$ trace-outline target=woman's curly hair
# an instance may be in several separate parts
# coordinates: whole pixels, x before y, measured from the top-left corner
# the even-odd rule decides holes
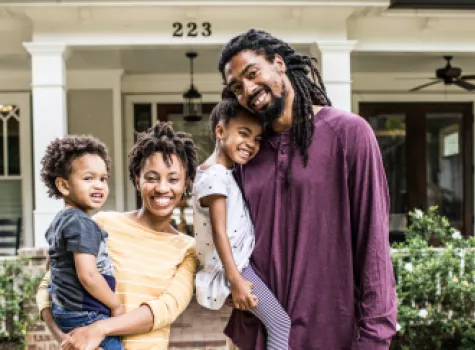
[[[72,170],[71,165],[74,160],[81,157],[86,154],[92,154],[97,155],[104,160],[108,173],[110,169],[110,160],[108,154],[107,147],[95,137],[88,135],[71,135],[61,138],[57,138],[50,143],[47,148],[44,156],[41,161],[42,168],[40,174],[42,180],[47,187],[48,195],[55,198],[62,198],[62,194],[55,185],[56,178],[61,177],[68,180]]]
[[[183,132],[174,132],[171,122],[161,122],[159,121],[151,128],[146,132],[137,134],[137,140],[128,155],[129,165],[129,177],[133,184],[136,185],[135,179],[139,176],[145,162],[148,157],[157,152],[162,153],[164,161],[167,165],[171,165],[172,160],[170,156],[176,155],[183,165],[186,172],[186,177],[193,181],[196,175],[197,159],[197,152],[194,143],[190,134]],[[189,195],[191,189],[189,185],[185,193]]]

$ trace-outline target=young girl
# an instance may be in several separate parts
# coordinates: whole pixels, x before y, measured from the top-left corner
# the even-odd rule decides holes
[[[216,140],[215,152],[198,168],[193,193],[194,226],[200,267],[196,277],[196,291],[198,303],[207,308],[217,310],[222,307],[227,297],[231,294],[234,307],[240,310],[248,310],[259,318],[267,329],[267,349],[278,350],[288,349],[288,341],[291,323],[289,316],[269,289],[248,264],[254,247],[254,228],[242,194],[232,174],[234,163],[245,164],[255,156],[259,150],[262,128],[257,119],[232,99],[224,98],[211,112],[211,127]]]

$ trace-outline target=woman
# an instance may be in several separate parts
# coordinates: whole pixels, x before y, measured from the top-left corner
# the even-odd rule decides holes
[[[193,279],[196,268],[195,240],[175,230],[170,221],[173,210],[184,196],[195,176],[196,162],[196,150],[192,140],[188,134],[173,131],[169,123],[158,123],[148,133],[141,134],[129,154],[129,176],[140,193],[142,200],[142,206],[139,210],[127,213],[103,212],[95,215],[94,220],[109,233],[108,245],[109,253],[114,264],[117,283],[116,292],[125,308],[126,314],[100,321],[86,327],[79,328],[67,334],[62,333],[56,324],[51,313],[49,296],[46,289],[49,278],[49,271],[43,281],[37,294],[37,302],[43,319],[55,337],[62,342],[63,349],[95,350],[106,336],[122,336],[125,350],[148,349],[167,349],[171,323],[184,311],[191,299],[193,291]]]

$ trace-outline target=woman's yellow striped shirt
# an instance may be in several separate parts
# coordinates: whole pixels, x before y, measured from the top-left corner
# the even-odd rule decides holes
[[[100,212],[92,218],[109,234],[108,243],[109,253],[114,265],[114,272],[117,283],[116,292],[128,312],[146,303],[151,309],[154,317],[153,329],[149,333],[123,337],[124,346],[126,350],[159,350],[168,348],[170,326],[185,309],[190,302],[193,292],[193,280],[197,264],[194,238],[181,234],[158,233],[139,224],[122,213],[112,212]],[[44,285],[38,291],[37,300],[40,310],[49,306],[49,296]]]

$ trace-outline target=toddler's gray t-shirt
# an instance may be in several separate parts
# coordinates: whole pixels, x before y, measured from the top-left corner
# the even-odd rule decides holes
[[[74,253],[84,253],[96,256],[97,267],[99,272],[103,275],[112,291],[115,291],[116,282],[113,273],[113,266],[107,250],[107,233],[84,212],[76,208],[66,208],[59,212],[53,220],[46,232],[46,239],[49,245],[50,268],[51,272],[50,293],[52,302],[68,310],[83,311],[95,311],[101,313],[110,314],[109,308],[89,294],[80,283],[76,271],[74,260]]]

